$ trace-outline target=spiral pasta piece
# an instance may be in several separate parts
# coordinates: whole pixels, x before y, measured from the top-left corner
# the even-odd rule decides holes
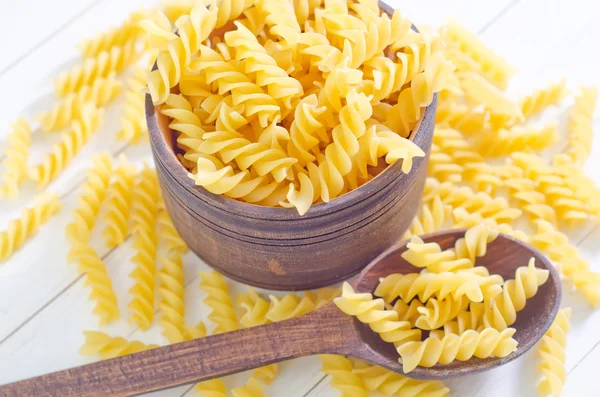
[[[23,210],[20,217],[9,221],[7,228],[3,231],[0,231],[0,263],[6,261],[11,255],[25,244],[28,239],[35,235],[40,226],[48,222],[52,216],[59,212],[61,208],[61,204],[58,195],[54,194],[46,193],[37,197],[34,201],[32,206]]]
[[[573,164],[582,165],[590,155],[593,136],[593,117],[598,98],[598,91],[597,87],[582,87],[579,94],[575,98],[575,102],[569,113],[568,134],[568,146],[564,154],[570,158]]]
[[[203,302],[212,309],[208,317],[216,326],[214,333],[216,334],[233,331],[238,329],[237,317],[233,307],[233,303],[229,294],[229,288],[221,275],[215,271],[209,272],[200,272],[201,280],[200,287],[208,296]]]
[[[566,308],[559,311],[556,318],[551,326],[541,340],[539,346],[538,351],[542,359],[538,368],[542,375],[542,379],[537,386],[538,393],[542,396],[556,396],[561,394],[567,377],[567,372],[565,367],[567,335],[569,331],[570,326],[571,308]]]
[[[90,85],[85,85],[77,92],[69,94],[49,111],[41,113],[37,118],[43,131],[49,132],[54,131],[59,131],[69,126],[75,120],[82,118],[82,112],[87,103],[92,103],[97,107],[102,107],[108,104],[117,98],[121,91],[121,85],[116,79],[113,72],[108,77],[95,79]]]
[[[479,141],[478,150],[483,156],[496,157],[503,156],[514,152],[528,150],[540,150],[548,147],[557,141],[557,123],[550,123],[540,129],[533,129],[529,127],[514,127],[509,130],[504,129],[488,134],[484,134],[483,138]]]
[[[223,167],[223,164],[215,156],[203,155],[199,154],[195,174],[190,173],[188,176],[193,179],[196,185],[202,186],[208,191],[214,194],[223,194],[233,198],[238,198],[251,203],[271,203],[271,205],[275,205],[285,198],[285,188],[281,187],[281,184],[275,181],[271,181],[265,176],[257,176],[246,170],[239,172],[234,171],[232,166]]]
[[[56,95],[59,97],[65,97],[70,93],[75,93],[81,90],[84,86],[93,85],[94,81],[100,78],[107,78],[113,73],[120,73],[130,64],[135,61],[140,54],[136,49],[135,41],[129,41],[121,46],[113,46],[108,50],[100,52],[96,57],[86,59],[80,64],[75,65],[71,70],[62,72],[54,82]]]
[[[370,392],[378,392],[386,396],[428,397],[445,397],[449,395],[449,390],[441,381],[432,381],[412,379],[408,377],[375,365],[367,365],[360,368],[354,368],[353,373],[360,378],[366,390]]]
[[[316,159],[315,155],[310,151],[316,149],[324,134],[326,135],[325,126],[319,119],[328,110],[323,106],[319,106],[317,97],[314,93],[303,98],[299,103],[294,112],[294,119],[290,128],[290,141],[287,146],[287,152],[290,157],[294,157],[298,159],[298,164],[303,167]]]
[[[265,26],[269,27],[269,33],[274,37],[278,38],[277,42],[277,46],[280,51],[284,51],[292,48],[297,42],[301,32],[300,24],[296,18],[293,2],[285,0],[257,0],[256,5],[260,13],[264,15]]]
[[[128,79],[128,88],[125,94],[125,103],[123,107],[124,114],[120,119],[121,128],[117,133],[117,139],[124,141],[130,141],[134,143],[147,138],[148,134],[147,126],[145,118],[145,104],[143,91],[146,83],[146,73],[140,66],[133,68],[133,76]]]
[[[434,53],[428,63],[428,67],[413,78],[410,87],[401,91],[398,99],[398,103],[391,108],[386,124],[391,130],[396,131],[402,136],[408,136],[421,115],[421,109],[432,103],[434,94],[442,90],[445,86],[449,74],[453,72],[454,66],[445,60],[440,53]]]
[[[217,23],[218,9],[214,2],[207,7],[204,3],[199,2],[190,10],[189,14],[185,14],[178,18],[175,24],[179,34],[174,36],[170,29],[170,23],[154,25],[158,29],[149,29],[150,23],[142,25],[150,35],[150,41],[160,31],[159,38],[163,40],[165,35],[170,38],[166,44],[166,48],[161,49],[157,58],[157,69],[150,72],[148,79],[148,88],[154,104],[159,105],[166,101],[170,93],[170,89],[179,83],[183,71],[189,66],[192,56],[197,53],[202,42],[207,39]],[[228,0],[224,4],[231,4]]]
[[[592,306],[596,307],[600,302],[600,273],[595,272],[590,269],[590,264],[582,257],[576,246],[569,243],[567,236],[559,231],[554,225],[539,219],[536,223],[536,233],[533,235],[531,243],[534,247],[546,254],[552,261],[556,262],[561,273],[571,279],[576,289],[580,290]]]
[[[82,188],[82,193],[78,198],[78,206],[73,212],[74,221],[66,226],[66,231],[67,238],[72,244],[81,243],[88,243],[90,238],[90,234],[93,229],[108,191],[113,167],[112,157],[108,152],[92,157],[92,167],[87,173],[87,179]]]
[[[440,230],[447,219],[449,219],[449,207],[444,204],[439,197],[435,197],[431,204],[423,203],[418,213],[413,220],[408,230],[404,235],[404,239],[419,235],[430,233]]]
[[[514,72],[514,68],[510,65],[501,57],[496,54],[489,48],[474,34],[468,31],[455,20],[451,19],[447,25],[446,41],[451,47],[456,47],[462,52],[467,54],[476,62],[480,65],[481,71],[486,78],[501,88],[506,88],[509,78]]]
[[[156,266],[157,252],[157,237],[154,229],[141,228],[135,232],[133,247],[136,252],[131,261],[135,264],[135,268],[130,276],[134,281],[134,285],[129,291],[132,298],[128,306],[130,312],[129,322],[143,330],[150,328],[154,319],[154,306],[156,281],[155,280],[157,272]]]
[[[487,328],[480,332],[468,330],[460,335],[449,334],[439,339],[435,336],[431,336],[423,341],[410,341],[396,348],[401,357],[400,361],[403,365],[403,372],[408,373],[418,366],[431,367],[438,363],[447,364],[455,360],[466,361],[474,356],[478,358],[499,357],[505,357],[515,351],[518,343],[512,337],[517,330],[510,328],[500,331],[491,328]]]
[[[407,245],[407,250],[400,256],[413,266],[421,268],[426,268],[428,272],[434,273],[453,272],[471,268],[475,265],[472,260],[466,257],[458,257],[454,250],[448,250],[442,251],[438,243],[426,243],[419,237],[415,235],[411,237],[411,241]]]
[[[433,330],[442,327],[448,322],[454,319],[461,312],[465,311],[469,303],[469,302],[464,296],[457,299],[451,297],[441,300],[433,298],[428,300],[425,307],[416,308],[420,315],[415,321],[415,325],[422,330]]]
[[[185,150],[186,154],[191,153],[196,153],[198,148],[203,141],[202,137],[206,132],[203,127],[199,117],[194,113],[191,103],[182,95],[170,94],[166,100],[164,105],[161,110],[161,113],[172,119],[168,127],[180,133],[176,140],[179,147]]]
[[[566,80],[564,79],[559,82],[548,85],[545,89],[535,89],[531,94],[524,97],[520,100],[521,111],[526,118],[530,117],[542,111],[549,106],[559,103],[568,93],[566,86]]]
[[[424,307],[424,304],[418,300],[414,299],[408,304],[403,301],[398,299],[391,308],[389,304],[387,305],[388,310],[392,310],[398,313],[398,317],[399,321],[408,321],[414,324],[414,323],[420,315],[418,308]]]
[[[288,176],[288,169],[298,161],[288,156],[283,150],[273,149],[262,143],[253,143],[236,130],[248,122],[238,113],[232,110],[227,104],[223,103],[220,112],[220,120],[221,126],[217,126],[217,131],[203,134],[204,141],[198,148],[198,152],[210,155],[219,154],[224,163],[229,163],[235,160],[240,170],[245,171],[250,167],[261,177],[271,174],[276,182],[280,182]]]
[[[428,170],[428,174],[441,181],[448,182],[457,183],[461,181],[465,172],[464,167],[457,163],[449,154],[444,152],[441,147],[434,143],[431,146],[430,158]]]
[[[29,177],[33,180],[37,182],[40,189],[44,187],[59,176],[62,172],[79,153],[99,126],[103,112],[91,104],[84,107],[81,120],[75,120],[72,124],[70,129],[66,132],[63,140],[53,146],[52,152],[46,154],[38,165],[34,166],[29,172]]]
[[[296,317],[310,312],[316,309],[317,302],[314,301],[307,296],[300,297],[297,295],[292,293],[280,298],[270,295],[270,306],[266,316],[270,321],[275,322],[281,321]]]
[[[103,332],[95,331],[84,331],[85,341],[79,351],[80,354],[86,356],[98,356],[104,360],[127,355],[147,350],[153,349],[158,347],[158,345],[152,344],[148,345],[138,341],[127,341],[126,339],[119,337],[113,337]]]
[[[303,95],[303,89],[300,83],[296,79],[289,77],[287,72],[280,68],[275,60],[268,54],[266,50],[257,40],[250,30],[237,21],[235,23],[237,30],[225,33],[225,41],[230,47],[235,49],[236,59],[242,62],[245,73],[253,75],[258,86],[263,87],[267,87],[268,94],[272,97],[281,101],[286,108],[291,109],[292,105],[292,99],[297,98]]]
[[[146,165],[138,175],[132,191],[131,224],[131,232],[135,233],[142,230],[149,232],[155,230],[156,217],[159,207],[160,193],[157,176],[155,170]]]
[[[491,228],[484,224],[479,224],[468,229],[465,233],[465,237],[457,240],[455,244],[455,249],[454,249],[457,258],[468,258],[472,263],[476,263],[476,258],[485,256],[487,249],[487,245],[495,240],[498,236],[498,231]]]
[[[97,57],[101,52],[110,50],[113,46],[123,46],[128,42],[136,40],[140,38],[143,32],[139,25],[140,21],[146,18],[148,14],[148,10],[138,10],[131,13],[123,23],[117,27],[112,28],[95,37],[86,40],[80,43],[79,47],[83,58]]]
[[[158,306],[160,311],[163,315],[159,321],[163,329],[163,334],[170,343],[176,343],[185,340],[185,317],[184,294],[184,283],[183,262],[180,253],[175,253],[158,261],[163,265],[158,274],[159,283],[158,292],[160,299]]]
[[[109,248],[117,247],[123,243],[128,233],[128,223],[132,205],[132,191],[134,187],[137,171],[135,166],[127,163],[123,158],[120,163],[113,173],[113,180],[110,185],[107,194],[107,200],[106,204],[107,210],[104,219],[106,226],[102,233],[104,240]]]
[[[95,250],[86,243],[81,243],[77,245],[76,252],[74,256],[81,272],[86,274],[86,276],[84,284],[91,289],[90,299],[95,302],[93,314],[99,317],[100,325],[104,325],[117,320],[120,318],[117,297],[114,291],[111,279],[107,271],[106,266]]]
[[[136,267],[130,276],[134,281],[134,285],[129,291],[132,298],[128,306],[131,312],[129,322],[144,330],[150,327],[154,319],[155,281],[157,270],[156,265],[157,251],[156,216],[158,211],[159,191],[156,172],[147,166],[139,175],[139,179],[133,190],[133,194],[131,214],[132,231],[134,235],[134,241],[133,246],[136,252],[132,260]]]
[[[421,302],[425,302],[432,296],[442,300],[449,295],[456,299],[466,295],[473,302],[489,301],[499,294],[504,280],[499,275],[483,276],[470,272],[463,271],[456,273],[431,273],[419,274],[415,273],[405,274],[391,274],[382,279],[376,289],[374,294],[383,298],[388,303],[398,297],[408,304],[416,295]]]
[[[518,104],[507,98],[502,91],[478,74],[472,73],[463,73],[460,80],[461,86],[464,91],[467,101],[477,105],[482,105],[487,109],[495,114],[501,115],[520,120],[524,119],[521,109]]]
[[[309,18],[314,15],[314,10],[322,5],[322,0],[293,0],[293,6],[297,21],[300,25],[304,25]]]
[[[327,375],[331,376],[330,384],[336,389],[340,391],[342,397],[368,397],[369,393],[359,376],[353,373],[353,366],[349,359],[345,358],[344,356],[329,354],[322,354],[318,356],[322,363],[321,371]]]
[[[7,137],[8,144],[4,150],[6,157],[2,162],[5,171],[0,174],[0,198],[16,198],[18,195],[19,186],[27,176],[28,170],[28,162],[31,143],[31,128],[28,122],[24,119],[20,119],[12,124],[12,131]]]
[[[506,281],[502,289],[502,293],[493,300],[489,306],[486,306],[483,318],[483,322],[486,327],[491,327],[501,331],[513,324],[516,320],[517,312],[523,310],[526,304],[526,300],[531,298],[537,294],[539,286],[543,285],[547,280],[549,276],[549,271],[545,269],[540,269],[535,267],[535,259],[531,258],[527,266],[520,267],[516,270],[515,279]]]
[[[457,130],[466,135],[473,135],[487,129],[488,127],[488,121],[485,112],[476,111],[468,106],[464,105],[451,104],[451,105],[440,103],[436,115],[436,124],[445,127],[449,127]]]
[[[421,330],[417,329],[412,329],[412,324],[407,321],[398,321],[398,312],[391,310],[385,310],[385,303],[383,299],[374,299],[370,293],[356,293],[350,285],[346,281],[342,288],[342,295],[333,301],[339,309],[345,313],[352,316],[356,316],[359,321],[368,325],[373,331],[378,333],[384,341],[393,343],[397,346],[413,341],[421,340]]]
[[[220,96],[230,91],[232,98],[232,102],[234,106],[244,106],[244,114],[248,117],[257,116],[262,127],[266,127],[271,122],[281,115],[280,108],[276,100],[265,93],[261,87],[251,81],[247,75],[241,72],[235,64],[228,62],[217,52],[206,46],[200,46],[200,57],[193,61],[190,66],[192,70],[206,74],[206,81],[209,85],[214,83],[218,86]]]

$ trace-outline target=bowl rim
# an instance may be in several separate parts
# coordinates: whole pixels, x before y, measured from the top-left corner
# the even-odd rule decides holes
[[[357,188],[333,199],[327,203],[319,203],[311,205],[309,211],[303,215],[299,215],[295,208],[270,207],[244,202],[222,195],[212,194],[202,187],[196,185],[188,175],[189,171],[180,163],[171,147],[167,143],[164,135],[161,131],[156,109],[148,92],[145,99],[146,120],[148,127],[151,147],[155,157],[176,182],[195,197],[216,208],[250,218],[266,220],[268,219],[280,221],[299,221],[329,215],[357,204],[372,194],[374,190],[379,190],[384,186],[393,183],[398,178],[408,178],[415,172],[415,168],[422,166],[422,158],[415,158],[415,163],[412,170],[407,174],[403,173],[401,169],[402,161],[398,161],[387,166],[384,170],[371,180]],[[429,124],[434,124],[438,98],[439,94],[435,93],[431,104],[426,107],[421,118],[408,138],[425,152],[427,157],[428,151],[427,144],[434,128],[428,128]]]

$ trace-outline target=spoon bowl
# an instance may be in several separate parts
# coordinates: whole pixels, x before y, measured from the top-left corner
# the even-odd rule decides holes
[[[501,275],[505,280],[513,279],[518,267],[526,266],[530,258],[535,257],[535,267],[549,270],[550,274],[546,283],[539,287],[538,293],[526,302],[525,308],[517,313],[517,320],[511,327],[517,330],[513,337],[518,343],[517,350],[504,358],[493,357],[484,359],[473,358],[467,361],[456,360],[449,364],[437,364],[431,368],[417,367],[409,373],[410,377],[420,379],[446,379],[484,371],[507,363],[517,358],[532,348],[545,333],[552,323],[560,307],[561,287],[559,274],[547,258],[529,245],[506,235],[499,234],[496,240],[488,244],[486,255],[477,259],[477,265],[487,267],[491,274]],[[407,240],[382,253],[363,270],[351,284],[357,292],[368,292],[373,293],[381,278],[393,273],[415,273],[421,270],[411,265],[401,256],[407,249]],[[355,319],[354,324],[362,340],[368,348],[370,357],[359,357],[378,364],[396,372],[403,373],[402,366],[398,361],[399,356],[393,345],[385,342],[365,324]],[[443,250],[454,247],[455,241],[464,236],[466,229],[456,229],[429,234],[421,237],[425,243],[437,242]]]
[[[63,397],[108,396],[129,396],[211,379],[303,356],[319,354],[341,354],[365,360],[403,374],[394,345],[385,342],[366,325],[339,310],[334,303],[329,303],[311,313],[284,321],[184,342],[33,378],[0,387],[0,396],[35,395],[42,389],[49,395],[59,395]],[[501,234],[489,245],[485,256],[477,259],[477,265],[485,265],[491,272],[510,280],[518,267],[526,265],[531,257],[535,258],[536,267],[550,270],[549,279],[518,314],[516,323],[511,326],[517,329],[514,337],[518,342],[517,350],[504,358],[470,359],[464,362],[456,361],[446,365],[438,364],[430,368],[417,367],[407,375],[419,379],[442,379],[480,372],[502,365],[517,358],[535,345],[551,325],[559,309],[561,290],[559,275],[549,261],[537,251],[521,241]],[[351,283],[357,292],[374,292],[380,278],[393,273],[412,273],[420,271],[400,257],[407,249],[405,241],[386,250],[367,266]],[[424,242],[437,242],[443,250],[453,247],[455,242],[465,234],[465,228],[422,236]]]

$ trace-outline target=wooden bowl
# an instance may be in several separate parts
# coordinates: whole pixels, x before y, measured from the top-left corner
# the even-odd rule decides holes
[[[420,206],[427,170],[428,157],[434,129],[437,98],[424,110],[422,118],[409,138],[427,154],[425,158],[415,158],[412,170],[409,174],[402,174],[400,161],[390,166],[368,183],[327,203],[314,204],[305,215],[300,216],[294,208],[278,208],[259,206],[212,194],[195,184],[174,154],[175,137],[168,126],[169,120],[154,108],[150,94],[146,94],[146,113],[151,145],[160,184],[168,211],[178,232],[193,252],[213,268],[235,280],[258,287],[277,290],[297,290],[312,289],[336,283],[356,274],[380,253],[398,241],[407,229]],[[389,13],[389,7],[381,5]]]

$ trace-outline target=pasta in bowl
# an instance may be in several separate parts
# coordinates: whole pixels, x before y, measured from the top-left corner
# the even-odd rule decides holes
[[[185,29],[186,18],[178,21],[181,55],[176,57],[178,46],[160,47],[158,61],[149,78],[146,111],[152,149],[166,205],[181,236],[197,255],[221,272],[243,283],[273,289],[309,289],[331,284],[354,275],[382,251],[399,240],[417,212],[424,186],[428,155],[432,138],[438,92],[447,85],[446,79],[453,67],[436,49],[443,41],[435,34],[414,32],[398,12],[371,2],[351,3],[332,0],[305,10],[285,10],[265,0],[225,17],[214,5],[191,9],[189,17],[202,19],[193,41]],[[262,16],[258,27],[252,22],[256,12]],[[353,23],[359,27],[358,36],[350,28]],[[152,26],[159,26],[159,15]]]

